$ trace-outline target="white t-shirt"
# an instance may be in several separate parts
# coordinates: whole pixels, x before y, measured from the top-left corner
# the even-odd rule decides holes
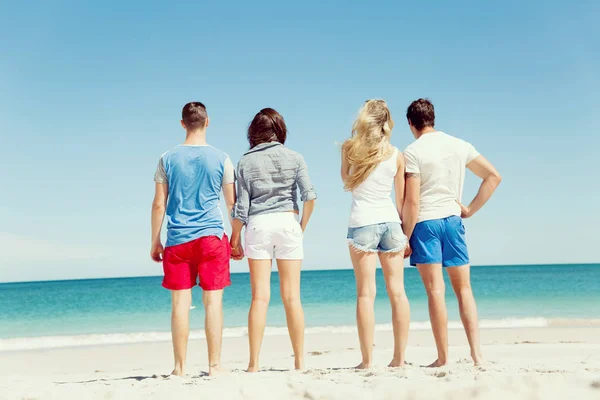
[[[461,201],[464,182],[466,165],[480,155],[471,144],[440,131],[425,134],[406,148],[404,154],[406,162],[406,173],[415,173],[420,175],[420,208],[418,222],[449,217],[455,215],[460,217],[461,209],[457,201]]]
[[[394,185],[394,181],[397,171],[398,149],[394,147],[391,157],[378,165],[368,178],[352,191],[352,204],[350,216],[349,227],[353,228],[388,222],[401,222],[397,209],[391,195]]]

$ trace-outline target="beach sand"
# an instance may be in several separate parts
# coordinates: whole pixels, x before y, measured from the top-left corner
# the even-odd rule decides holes
[[[407,356],[412,365],[398,370],[385,367],[391,359],[392,337],[391,332],[377,332],[375,344],[375,368],[366,372],[350,369],[361,360],[356,333],[331,334],[323,333],[306,335],[307,370],[300,372],[290,370],[293,361],[289,339],[285,336],[265,337],[261,357],[263,372],[252,374],[243,373],[247,360],[247,337],[224,338],[223,365],[231,370],[228,374],[214,378],[206,376],[207,365],[205,341],[191,340],[188,352],[188,378],[166,377],[172,366],[171,345],[167,342],[7,352],[0,352],[0,399],[141,399],[146,398],[169,399],[367,399],[574,399],[600,399],[600,327],[579,327],[482,329],[483,352],[489,363],[483,367],[473,367],[463,330],[450,330],[450,364],[437,370],[420,367],[435,360],[435,349],[430,331],[411,331]]]

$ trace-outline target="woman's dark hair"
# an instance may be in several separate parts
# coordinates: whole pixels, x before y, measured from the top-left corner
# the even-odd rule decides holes
[[[418,131],[422,131],[425,127],[435,127],[435,116],[434,107],[430,100],[421,98],[412,102],[407,110],[406,116],[408,120]]]
[[[251,149],[260,144],[277,141],[284,145],[287,135],[287,128],[283,117],[275,110],[271,108],[265,108],[258,112],[248,127],[247,136]]]

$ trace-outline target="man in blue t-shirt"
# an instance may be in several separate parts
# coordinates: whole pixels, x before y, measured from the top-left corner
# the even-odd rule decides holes
[[[163,286],[172,292],[172,320],[171,325],[174,351],[175,367],[172,373],[183,377],[189,331],[189,314],[192,301],[191,289],[195,286],[198,278],[203,291],[203,300],[206,316],[205,326],[209,361],[209,375],[216,375],[220,370],[220,360],[223,324],[222,311],[222,301],[223,289],[231,284],[229,265],[231,250],[228,238],[224,231],[223,216],[219,206],[221,190],[224,194],[229,216],[235,203],[234,180],[234,169],[231,161],[227,155],[206,143],[206,132],[209,122],[205,106],[198,101],[184,105],[181,124],[186,131],[186,139],[184,143],[164,153],[160,158],[154,178],[156,184],[152,212],[152,236],[151,257],[154,261],[163,263],[164,275]],[[165,212],[167,216],[167,237],[166,248],[162,245],[160,235]]]

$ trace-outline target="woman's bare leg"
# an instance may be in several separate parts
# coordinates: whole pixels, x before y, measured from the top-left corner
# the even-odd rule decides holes
[[[247,372],[257,372],[259,369],[259,355],[265,330],[268,306],[270,299],[270,280],[272,260],[260,260],[248,259],[252,292],[252,301],[248,317],[248,328],[249,342],[250,358]]]
[[[380,253],[379,257],[386,282],[386,287],[392,310],[392,319],[394,339],[394,351],[393,358],[388,367],[399,367],[404,366],[405,360],[405,351],[407,344],[409,332],[410,318],[410,308],[404,285],[404,262],[403,253]]]
[[[293,348],[295,360],[295,369],[299,370],[304,369],[304,334],[305,324],[300,292],[300,281],[302,260],[277,260],[279,274],[281,295],[285,310],[288,330]]]
[[[357,307],[356,311],[357,325],[362,356],[362,361],[356,368],[363,369],[371,368],[373,351],[375,319],[374,314],[374,305],[376,293],[376,281],[375,276],[376,268],[377,254],[369,252],[359,252],[350,245],[350,253],[356,279],[357,295]]]

